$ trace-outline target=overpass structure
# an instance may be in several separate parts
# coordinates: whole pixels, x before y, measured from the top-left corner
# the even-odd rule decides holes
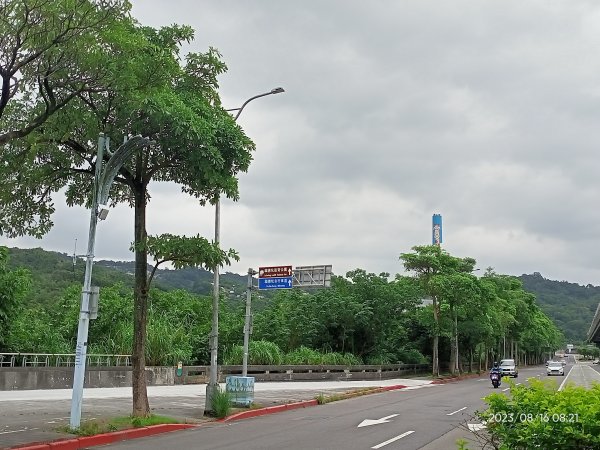
[[[592,323],[588,332],[588,341],[593,342],[600,346],[600,302],[592,321]]]

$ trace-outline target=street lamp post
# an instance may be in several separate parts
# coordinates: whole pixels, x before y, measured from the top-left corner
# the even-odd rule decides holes
[[[104,136],[104,133],[100,133],[97,155],[93,188],[85,272],[82,294],[78,328],[70,419],[70,427],[76,429],[80,427],[81,411],[87,353],[89,324],[90,318],[90,299],[92,292],[91,280],[93,264],[97,219],[104,220],[108,212],[107,206],[110,187],[119,169],[134,152],[150,144],[149,140],[140,136],[135,136],[123,144],[113,153],[104,168],[103,161],[104,150],[108,148],[108,138]]]
[[[249,341],[251,328],[251,304],[253,284],[253,277],[257,272],[253,269],[249,267],[248,272],[247,291],[246,302],[245,321],[244,328],[243,354],[242,371],[242,377],[246,377],[248,368],[249,345]]]
[[[213,278],[212,324],[210,339],[210,349],[211,355],[210,359],[209,382],[206,387],[205,406],[205,412],[212,412],[213,408],[212,401],[214,394],[218,388],[218,369],[217,365],[218,351],[218,313],[220,288],[219,269],[218,265],[214,267]],[[283,88],[277,87],[268,92],[256,95],[248,99],[238,108],[229,109],[226,111],[237,111],[234,117],[235,122],[239,118],[240,114],[248,103],[258,98],[285,92]],[[215,200],[215,244],[219,245],[220,239],[220,196],[218,193]]]

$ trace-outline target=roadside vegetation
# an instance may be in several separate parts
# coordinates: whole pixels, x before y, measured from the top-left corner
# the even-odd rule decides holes
[[[540,310],[533,295],[525,292],[516,278],[497,274],[490,269],[479,278],[468,272],[458,272],[454,264],[462,261],[435,247],[417,247],[411,255],[428,261],[438,271],[429,277],[429,283],[414,274],[377,275],[358,269],[333,278],[331,288],[308,291],[294,290],[279,291],[271,298],[256,297],[253,302],[253,332],[250,343],[249,364],[344,365],[412,363],[431,364],[433,337],[438,334],[440,374],[485,370],[505,352],[518,358],[521,363],[543,362],[549,352],[562,346],[562,334]],[[42,299],[38,303],[17,301],[31,289],[42,292],[26,269],[8,269],[8,251],[0,253],[0,267],[5,274],[0,280],[7,294],[0,297],[1,350],[7,352],[72,353],[75,345],[82,282],[73,281],[57,295]],[[209,364],[208,338],[211,327],[211,298],[180,290],[151,289],[149,293],[146,359],[148,365]],[[111,285],[105,271],[98,317],[90,324],[89,354],[130,354],[133,343],[133,293],[131,285],[120,282]],[[242,364],[244,303],[223,297],[221,301],[219,323],[220,364]],[[422,305],[422,299],[437,294],[438,322],[434,320],[434,305]],[[458,370],[454,366],[458,353]]]
[[[562,391],[557,391],[557,383],[553,380],[540,381],[532,378],[528,380],[528,384],[517,385],[510,381],[510,395],[495,393],[491,394],[484,399],[488,405],[488,409],[478,414],[478,418],[487,425],[485,430],[476,432],[479,442],[497,450],[527,450],[536,448],[545,449],[585,450],[600,448],[600,384],[596,384],[590,389],[568,385]]]
[[[181,421],[167,416],[155,415],[151,415],[147,417],[136,417],[132,416],[118,417],[103,419],[86,420],[82,422],[80,427],[76,429],[71,428],[67,426],[59,428],[60,431],[81,436],[89,436],[128,429],[145,427],[154,425],[165,424],[171,424],[182,423]]]

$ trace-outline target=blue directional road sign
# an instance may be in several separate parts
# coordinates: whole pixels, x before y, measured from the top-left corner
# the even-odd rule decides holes
[[[258,280],[259,283],[258,286],[259,289],[291,289],[293,282],[293,277],[292,276],[288,277],[282,277],[260,278]]]

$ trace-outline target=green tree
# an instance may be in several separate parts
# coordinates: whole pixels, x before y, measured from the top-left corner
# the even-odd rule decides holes
[[[2,156],[0,172],[9,181],[0,187],[0,208],[7,220],[2,231],[9,235],[45,233],[51,225],[52,194],[65,186],[68,205],[89,204],[96,163],[94,143],[99,132],[105,132],[115,143],[127,136],[141,134],[156,142],[152,147],[135,155],[120,168],[111,191],[111,203],[125,202],[133,207],[135,267],[133,362],[133,414],[139,416],[150,414],[145,381],[145,350],[149,284],[147,269],[148,252],[146,226],[146,213],[149,200],[148,187],[151,182],[173,182],[182,186],[182,191],[197,198],[200,204],[213,201],[220,192],[236,200],[238,196],[237,173],[248,169],[254,146],[219,103],[217,76],[227,70],[217,51],[212,49],[203,54],[187,54],[184,66],[180,66],[180,46],[194,38],[190,27],[174,25],[157,30],[124,20],[114,43],[105,50],[109,58],[102,93],[88,92],[71,101],[46,121],[44,128],[30,134],[28,141],[14,142]],[[207,257],[213,266],[226,264],[226,259]]]
[[[440,372],[439,345],[439,339],[442,334],[441,320],[443,303],[449,305],[449,299],[453,299],[454,303],[459,302],[450,290],[443,287],[447,284],[451,286],[451,282],[446,283],[444,278],[462,272],[472,272],[475,261],[471,258],[459,258],[452,256],[447,252],[436,245],[415,246],[412,253],[404,253],[400,255],[400,259],[403,263],[405,270],[415,272],[422,286],[422,291],[432,299],[433,322],[431,331],[433,336],[432,353],[432,371],[435,376],[439,376]]]
[[[115,32],[115,27],[129,12],[129,2],[121,0],[0,0],[0,147],[14,139],[25,137],[42,126],[54,114],[76,98],[91,92],[105,92],[108,72],[104,69],[105,56],[104,50],[111,41],[111,34]]]
[[[31,282],[30,273],[24,269],[8,270],[8,248],[0,246],[0,349],[4,347],[9,325],[18,311],[20,304],[30,288]]]

